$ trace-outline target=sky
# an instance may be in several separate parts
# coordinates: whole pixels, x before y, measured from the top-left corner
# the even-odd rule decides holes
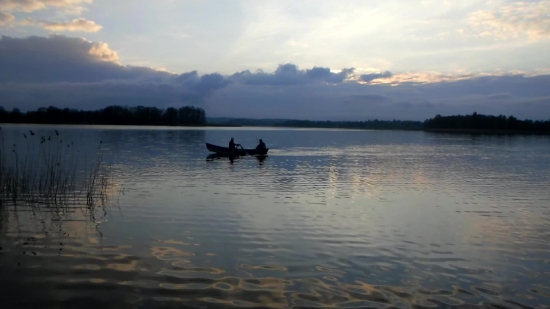
[[[284,118],[322,120],[357,120],[380,119],[422,120],[436,115],[469,114],[473,113],[514,115],[519,118],[550,119],[550,0],[528,0],[520,2],[507,0],[337,0],[330,1],[244,0],[109,0],[0,0],[0,105],[7,109],[34,110],[42,106],[82,109],[98,109],[109,105],[170,107],[195,106],[203,108],[209,117]]]

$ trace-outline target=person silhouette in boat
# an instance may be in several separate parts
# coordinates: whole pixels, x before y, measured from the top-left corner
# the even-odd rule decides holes
[[[240,144],[236,144],[234,141],[234,137],[233,139],[232,137],[229,143],[229,149],[231,150],[235,150],[237,146],[241,146]]]
[[[261,138],[260,140],[259,138],[259,143],[256,148],[256,150],[264,150],[266,149],[266,145]]]

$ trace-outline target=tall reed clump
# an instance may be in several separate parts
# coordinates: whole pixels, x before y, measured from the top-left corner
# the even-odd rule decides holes
[[[103,152],[100,144],[97,148],[96,158],[89,163],[81,157],[87,157],[89,153],[81,153],[73,142],[64,142],[57,130],[46,136],[37,134],[31,130],[22,134],[22,139],[16,139],[15,143],[6,144],[5,132],[0,128],[0,205],[12,204],[16,205],[22,203],[52,208],[73,207],[80,207],[85,206],[89,208],[95,207],[98,202],[105,204],[110,181],[108,168],[103,161]]]

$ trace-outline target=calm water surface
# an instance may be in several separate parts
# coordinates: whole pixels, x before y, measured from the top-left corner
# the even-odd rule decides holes
[[[10,208],[1,221],[0,252],[1,308],[33,307],[56,308],[218,308],[227,307],[272,308],[306,307],[363,308],[550,308],[550,139],[546,137],[477,137],[416,132],[234,128],[189,129],[56,126],[2,126],[7,138],[15,140],[30,129],[45,135],[57,128],[65,139],[78,141],[86,149],[93,149],[102,140],[107,162],[113,165],[114,187],[111,191],[110,205],[104,216],[92,218],[82,211],[63,214],[50,211],[34,211],[24,207]],[[262,137],[270,149],[268,158],[208,159],[204,142],[226,145],[231,137],[252,149]]]

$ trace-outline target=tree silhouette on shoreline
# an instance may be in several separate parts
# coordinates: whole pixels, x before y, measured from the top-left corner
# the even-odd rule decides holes
[[[171,107],[165,110],[154,107],[146,107],[142,106],[132,107],[125,107],[113,105],[100,110],[90,111],[85,111],[67,108],[61,109],[51,106],[47,108],[43,107],[35,111],[30,111],[24,114],[15,107],[11,112],[7,112],[4,108],[0,107],[0,122],[5,123],[26,123],[49,124],[92,124],[115,125],[151,125],[155,126],[162,125],[171,126],[204,125],[206,122],[206,114],[204,110],[200,108],[190,106],[182,107],[178,109]]]
[[[520,120],[512,116],[507,117],[503,115],[496,116],[479,114],[475,112],[470,115],[458,115],[444,116],[438,115],[423,122],[419,121],[387,120],[347,121],[277,120],[261,119],[232,119],[218,123],[207,123],[206,114],[203,109],[191,106],[187,106],[179,108],[170,107],[166,109],[140,106],[134,107],[125,107],[113,105],[105,108],[93,111],[86,111],[66,108],[60,109],[52,106],[48,107],[42,107],[37,110],[23,113],[15,107],[10,113],[0,106],[0,123],[70,124],[128,125],[173,126],[213,125],[220,126],[269,126],[282,127],[362,129],[367,130],[417,130],[473,133],[477,132],[510,133],[514,132],[523,133],[537,133],[550,134],[550,120]]]
[[[550,132],[550,120],[543,121],[523,120],[519,120],[511,115],[507,117],[503,115],[496,116],[488,115],[482,115],[475,112],[470,115],[461,115],[445,116],[437,115],[433,118],[424,121],[423,126],[424,129],[436,129],[459,130],[469,129],[470,130],[497,131],[513,131],[536,132]]]

